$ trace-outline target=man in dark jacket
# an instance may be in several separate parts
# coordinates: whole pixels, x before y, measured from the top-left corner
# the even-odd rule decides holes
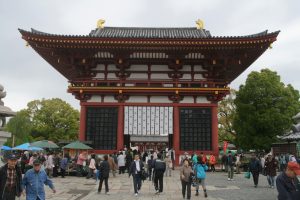
[[[300,198],[300,180],[299,182],[300,176],[300,165],[296,162],[288,162],[286,170],[279,175],[276,180],[276,185],[278,192],[278,200],[299,200]]]
[[[20,197],[22,189],[21,186],[22,176],[21,169],[18,167],[17,162],[18,157],[14,154],[10,154],[7,158],[8,159],[7,164],[1,167],[0,172],[0,190],[1,200],[15,200],[15,196]]]
[[[253,177],[254,185],[255,189],[257,187],[259,178],[259,173],[261,169],[261,165],[259,160],[257,158],[255,154],[253,152],[249,165],[249,170],[251,173]]]
[[[232,181],[233,180],[234,168],[235,163],[236,159],[235,158],[232,154],[230,150],[228,153],[228,156],[225,162],[226,165],[228,170],[228,181]]]
[[[141,162],[140,157],[139,155],[135,155],[135,159],[134,160],[131,164],[129,170],[129,176],[133,175],[133,179],[134,191],[136,197],[138,194],[138,192],[141,188],[142,183],[141,182],[141,178],[142,172],[144,169],[144,165],[142,161]]]
[[[108,161],[108,155],[104,155],[104,160],[105,161],[101,162],[99,169],[100,173],[100,180],[98,189],[98,193],[102,193],[101,192],[103,181],[105,182],[105,194],[108,194],[109,190],[108,183],[108,181],[110,169]]]
[[[154,182],[156,193],[157,194],[163,192],[163,181],[164,173],[166,169],[166,164],[165,162],[160,159],[162,159],[162,155],[159,153],[156,160],[154,160],[153,164]]]

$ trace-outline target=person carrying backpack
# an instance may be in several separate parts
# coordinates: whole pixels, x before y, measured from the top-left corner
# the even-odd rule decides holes
[[[196,176],[197,179],[199,183],[198,185],[197,183],[196,190],[196,194],[194,195],[198,196],[199,194],[199,185],[200,183],[201,184],[204,192],[204,197],[206,198],[208,197],[206,187],[205,181],[206,177],[206,171],[208,170],[208,166],[203,162],[203,160],[202,156],[198,156],[198,163],[194,165],[194,169]]]
[[[260,162],[257,158],[255,154],[253,152],[249,165],[249,170],[252,174],[254,183],[254,187],[257,188],[259,177],[259,173],[261,170],[261,166]]]

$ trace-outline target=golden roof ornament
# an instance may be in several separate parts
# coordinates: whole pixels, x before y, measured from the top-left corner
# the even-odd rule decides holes
[[[198,19],[196,22],[197,29],[204,29],[204,22],[202,20]]]
[[[97,22],[97,28],[104,28],[104,26],[105,20],[103,19],[99,19]]]

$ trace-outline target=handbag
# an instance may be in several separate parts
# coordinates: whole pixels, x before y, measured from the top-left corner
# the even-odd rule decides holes
[[[251,172],[249,171],[247,171],[244,176],[245,178],[250,179],[251,175]]]

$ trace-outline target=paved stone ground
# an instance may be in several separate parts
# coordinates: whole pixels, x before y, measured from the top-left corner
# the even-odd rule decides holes
[[[137,198],[133,194],[132,178],[128,178],[128,174],[119,175],[115,178],[110,177],[109,182],[110,191],[108,196],[103,193],[97,195],[97,186],[94,180],[90,179],[88,180],[84,178],[68,177],[64,179],[58,178],[53,179],[57,189],[57,193],[53,194],[49,189],[46,189],[47,199],[56,200],[125,200],[139,199],[143,200],[166,199],[175,200],[182,199],[181,190],[181,184],[179,180],[179,170],[174,170],[172,176],[173,177],[164,177],[164,192],[159,195],[155,195],[154,187],[150,181],[145,181],[142,186],[141,192]],[[258,188],[254,188],[252,179],[248,180],[243,177],[243,174],[235,175],[234,181],[227,181],[227,173],[216,172],[218,173],[208,173],[206,181],[208,193],[208,200],[275,200],[277,195],[276,189],[267,188],[267,182],[266,177],[260,175],[260,179]],[[199,197],[194,196],[196,190],[192,187],[192,199],[205,199],[201,190]],[[24,197],[20,198],[23,200]]]

